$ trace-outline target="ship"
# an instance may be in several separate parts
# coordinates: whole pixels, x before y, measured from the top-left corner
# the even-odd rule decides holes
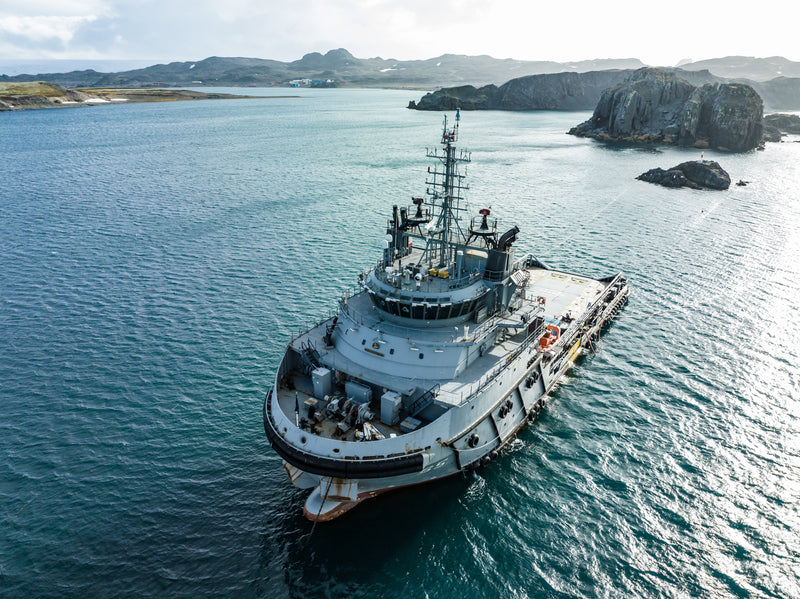
[[[530,253],[516,258],[514,245],[520,230],[516,225],[502,232],[489,207],[472,214],[464,196],[468,188],[464,166],[472,154],[457,148],[460,115],[457,111],[450,125],[446,115],[440,144],[425,152],[431,163],[425,177],[425,194],[393,207],[374,264],[359,275],[356,289],[342,294],[336,311],[289,341],[263,405],[264,431],[293,485],[310,491],[302,511],[313,522],[333,520],[365,500],[390,490],[429,482],[490,465],[526,425],[535,421],[546,407],[549,394],[581,355],[596,351],[600,335],[627,301],[630,291],[623,273],[597,278],[549,267]]]

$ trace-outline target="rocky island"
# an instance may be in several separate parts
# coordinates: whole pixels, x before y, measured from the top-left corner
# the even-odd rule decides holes
[[[782,141],[783,134],[800,134],[800,116],[792,114],[785,114],[777,113],[764,116],[764,137],[766,141],[778,142]]]
[[[729,174],[715,161],[706,160],[688,161],[666,170],[659,168],[652,169],[637,177],[636,179],[672,188],[685,187],[699,190],[703,189],[724,190],[729,188],[731,181]]]
[[[627,70],[606,70],[582,73],[568,72],[534,75],[513,79],[498,87],[492,84],[477,88],[469,85],[441,89],[423,96],[418,102],[410,101],[408,107],[412,109],[433,111],[461,109],[466,110],[588,110],[594,107],[603,90],[624,80],[633,71]]]
[[[665,143],[734,152],[744,152],[758,147],[762,140],[763,126],[763,103],[757,92],[747,84],[706,84],[699,88],[672,72],[663,69],[645,68],[636,71],[625,81],[604,91],[590,119],[569,130],[570,134],[603,140],[630,143]]]

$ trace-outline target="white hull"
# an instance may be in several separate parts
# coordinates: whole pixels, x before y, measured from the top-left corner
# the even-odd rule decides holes
[[[264,408],[265,427],[277,451],[286,460],[285,465],[293,485],[313,489],[304,508],[305,516],[312,520],[330,520],[344,513],[362,501],[386,491],[439,479],[491,462],[509,441],[513,440],[521,428],[538,417],[551,390],[584,351],[588,351],[588,340],[599,336],[600,331],[613,317],[627,299],[629,289],[624,285],[608,292],[610,301],[605,302],[605,294],[598,295],[597,306],[607,303],[585,326],[584,330],[563,337],[545,352],[533,341],[507,361],[495,376],[484,379],[479,390],[453,406],[433,421],[415,431],[385,439],[370,441],[343,441],[318,437],[300,429],[279,401],[280,381],[286,365],[282,363],[273,389],[267,396]],[[371,472],[365,477],[347,473],[354,465],[367,466],[372,464],[379,470],[385,466],[386,476]],[[392,460],[414,460],[405,466],[414,471],[391,475]],[[285,444],[298,451],[298,455],[288,455],[280,448]],[[317,457],[321,463],[303,462]]]

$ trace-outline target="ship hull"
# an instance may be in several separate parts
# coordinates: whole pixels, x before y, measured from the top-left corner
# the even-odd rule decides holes
[[[491,463],[523,427],[537,419],[541,413],[553,388],[581,355],[593,348],[601,332],[627,300],[629,290],[623,279],[608,285],[595,303],[594,311],[583,324],[553,347],[532,343],[515,351],[496,372],[482,380],[476,391],[418,430],[378,441],[360,442],[323,439],[299,428],[291,416],[291,402],[287,400],[287,375],[293,368],[288,350],[276,376],[275,383],[265,399],[263,413],[265,430],[272,446],[283,460],[291,482],[301,488],[312,490],[304,507],[304,515],[311,521],[327,521],[337,518],[362,502],[384,492],[443,478]],[[294,390],[296,406],[300,391]]]

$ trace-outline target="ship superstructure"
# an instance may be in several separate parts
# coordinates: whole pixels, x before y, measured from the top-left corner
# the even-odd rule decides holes
[[[383,491],[437,479],[489,463],[526,423],[535,420],[545,405],[547,393],[581,353],[596,343],[601,331],[628,299],[628,285],[621,274],[601,279],[551,269],[530,254],[516,259],[513,246],[520,229],[514,226],[501,234],[488,208],[469,218],[463,195],[467,187],[459,167],[471,157],[457,149],[459,113],[450,127],[445,119],[440,148],[426,152],[433,163],[427,172],[425,197],[413,197],[409,206],[393,207],[377,264],[359,277],[360,292],[342,297],[337,314],[294,338],[288,346],[264,405],[265,431],[294,485],[311,490],[303,512],[311,520],[329,520]]]

